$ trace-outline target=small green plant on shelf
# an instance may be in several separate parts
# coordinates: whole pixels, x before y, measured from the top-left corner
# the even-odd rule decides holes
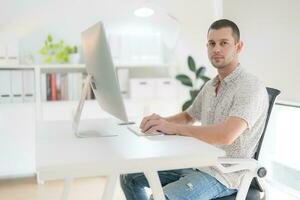
[[[63,40],[59,40],[61,41],[55,43],[53,40],[52,34],[51,36],[50,33],[47,37],[47,38],[44,43],[44,45],[39,51],[43,58],[43,62],[47,64],[56,63],[62,64],[64,63],[68,63],[70,60],[70,55],[78,52],[77,46],[73,46],[73,47],[66,44],[65,44]]]
[[[196,66],[194,59],[190,56],[188,56],[187,61],[190,72],[191,70],[194,74],[194,76],[195,77],[191,78],[187,75],[183,74],[178,74],[176,77],[177,81],[178,80],[184,85],[190,88],[189,92],[190,94],[190,99],[185,102],[182,106],[182,111],[185,111],[193,102],[200,91],[204,86],[206,83],[206,82],[210,80],[210,78],[204,75],[206,70],[206,67],[204,66],[200,66],[198,69]],[[200,87],[199,85],[200,82]]]

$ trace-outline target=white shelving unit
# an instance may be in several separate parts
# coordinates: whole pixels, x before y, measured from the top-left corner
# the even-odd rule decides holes
[[[21,103],[1,103],[0,106],[0,172],[0,178],[3,178],[19,176],[25,176],[33,174],[35,170],[35,119],[35,106],[36,106],[35,102],[25,102]],[[0,70],[35,70],[34,66],[22,65],[0,65]]]
[[[151,65],[147,64],[143,65],[132,65],[127,64],[116,66],[116,72],[120,69],[126,69],[130,70],[130,74],[128,78],[135,80],[140,77],[136,83],[139,90],[134,93],[143,91],[143,93],[147,92],[149,85],[152,87],[159,86],[161,92],[166,93],[168,90],[170,93],[172,88],[173,93],[175,92],[175,80],[168,77],[168,68],[171,66],[165,65]],[[37,121],[42,120],[50,120],[57,119],[57,113],[60,113],[58,118],[62,120],[71,120],[72,115],[75,111],[77,105],[77,101],[56,101],[42,102],[41,93],[37,92],[36,96],[37,114]],[[141,98],[131,99],[125,97],[125,103],[129,116],[132,115],[141,116],[155,110],[156,105],[160,105],[162,101],[166,102],[166,95],[162,98],[162,93],[156,92],[158,94],[151,97],[144,98],[141,93]],[[36,91],[41,91],[41,81],[40,77],[41,73],[50,73],[55,72],[59,73],[72,72],[76,72],[85,73],[85,65],[80,64],[78,65],[69,64],[63,65],[43,65],[37,66],[35,70],[37,79],[36,82]],[[86,101],[82,116],[84,118],[93,118],[108,117],[107,113],[101,110],[100,106],[93,100]],[[146,85],[138,84],[143,80],[150,84]],[[166,109],[166,114],[170,113],[170,109]],[[131,102],[134,102],[135,106],[131,106]],[[128,79],[128,84],[130,87],[130,82]],[[172,99],[175,95],[174,93],[171,97]],[[154,103],[150,106],[150,101]]]

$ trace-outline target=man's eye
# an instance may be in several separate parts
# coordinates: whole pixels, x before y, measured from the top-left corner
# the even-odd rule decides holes
[[[215,46],[215,43],[209,43],[208,45],[211,47]]]
[[[225,42],[221,42],[222,47],[223,46],[228,44],[228,43],[224,41]]]

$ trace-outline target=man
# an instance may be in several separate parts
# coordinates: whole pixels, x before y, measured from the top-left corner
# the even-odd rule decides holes
[[[268,106],[268,97],[266,89],[262,83],[253,75],[245,71],[239,63],[238,56],[242,49],[243,43],[240,39],[240,33],[238,27],[234,22],[224,19],[215,22],[210,26],[207,36],[208,40],[207,45],[207,50],[209,59],[218,72],[217,76],[206,84],[204,88],[199,93],[194,102],[186,111],[170,117],[164,118],[156,114],[145,117],[142,121],[140,127],[144,132],[149,133],[157,130],[168,134],[175,134],[193,137],[214,145],[226,151],[227,157],[234,158],[251,158],[256,150],[259,139],[261,135],[266,118]],[[197,169],[184,169],[158,172],[162,184],[165,196],[167,200],[206,200],[229,195],[236,192],[244,173],[243,171],[234,173],[224,174],[214,167],[206,167]],[[127,200],[142,200],[150,198],[145,193],[144,188],[149,186],[147,181],[143,173],[121,175],[121,185]],[[201,126],[196,126],[191,124],[196,120],[201,121]]]

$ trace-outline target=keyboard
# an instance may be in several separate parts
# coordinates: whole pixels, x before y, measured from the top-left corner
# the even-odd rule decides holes
[[[159,135],[163,135],[163,133],[161,132],[156,131],[151,133],[149,133],[147,134],[142,132],[140,128],[136,125],[127,125],[128,130],[129,130],[138,136],[148,136]]]

